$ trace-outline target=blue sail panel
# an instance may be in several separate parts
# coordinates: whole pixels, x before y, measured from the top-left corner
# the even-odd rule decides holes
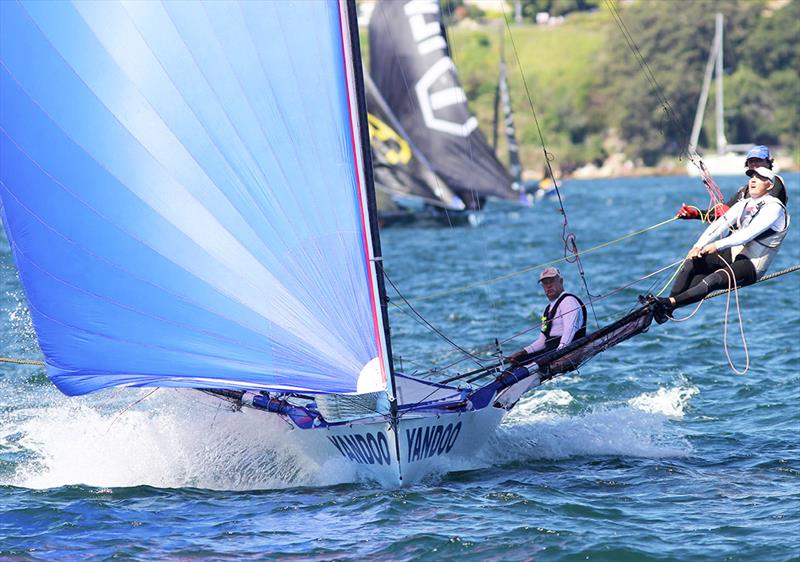
[[[219,387],[344,393],[357,391],[361,371],[379,355],[381,320],[374,304],[351,114],[355,96],[349,90],[340,7],[336,1],[217,3],[1,2],[0,52],[0,200],[2,215],[51,379],[66,394],[81,394],[113,386]]]

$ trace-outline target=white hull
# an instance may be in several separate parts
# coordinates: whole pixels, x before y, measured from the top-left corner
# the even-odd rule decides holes
[[[745,154],[732,153],[728,153],[724,155],[714,155],[702,157],[702,160],[712,177],[727,176],[736,176],[740,175],[744,176],[745,168],[744,164],[745,160]],[[687,161],[687,172],[690,177],[700,177],[700,170],[693,164]]]
[[[290,431],[288,436],[293,442],[293,449],[301,452],[321,466],[332,459],[341,459],[352,464],[359,476],[378,482],[382,486],[391,488],[412,485],[432,473],[474,469],[486,466],[481,461],[480,453],[507,413],[506,409],[489,406],[480,410],[427,415],[407,414],[398,420],[398,431],[394,431],[386,420],[374,418],[337,426]]]

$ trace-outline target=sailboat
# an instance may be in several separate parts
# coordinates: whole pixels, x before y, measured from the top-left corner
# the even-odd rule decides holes
[[[410,0],[406,1],[378,1],[371,15],[369,25],[370,75],[389,106],[409,136],[425,155],[435,171],[464,202],[468,209],[481,209],[488,198],[527,203],[523,190],[497,158],[478,126],[477,118],[470,111],[465,93],[459,81],[444,31],[438,2],[434,0]]]
[[[434,471],[481,466],[477,454],[524,392],[648,327],[653,316],[646,306],[561,350],[510,365],[503,360],[445,381],[433,382],[398,373],[393,364],[369,144],[368,125],[354,1],[309,2],[149,3],[0,3],[4,32],[0,38],[0,201],[2,216],[50,380],[67,396],[81,395],[112,388],[176,388],[205,393],[231,405],[282,418],[293,429],[284,436],[300,453],[321,464],[333,459],[353,465],[363,476],[387,486],[409,485]]]
[[[503,133],[505,134],[509,165],[508,170],[513,180],[512,189],[518,192],[522,189],[522,167],[519,154],[519,145],[517,141],[509,88],[505,58],[504,27],[500,29],[499,63],[499,71],[494,103],[493,136],[492,147],[497,151],[498,141],[498,131],[500,127],[500,114],[502,110]]]
[[[688,150],[690,155],[696,153],[712,78],[715,78],[716,89],[715,98],[715,109],[716,153],[703,156],[702,161],[708,173],[712,176],[725,176],[742,175],[746,151],[752,145],[746,144],[733,145],[728,143],[724,130],[723,51],[723,14],[717,12],[715,20],[715,33],[707,63],[700,97],[693,124]],[[697,177],[701,176],[701,170],[690,160],[687,164],[688,176]]]
[[[468,218],[463,201],[437,176],[423,155],[408,137],[367,74],[364,76],[370,138],[376,193],[379,225],[383,227],[399,224],[419,224],[423,223],[455,225],[468,223]]]
[[[512,189],[520,193],[522,199],[528,199],[527,193],[531,195],[530,199],[536,202],[557,200],[557,194],[553,179],[549,175],[550,169],[546,165],[541,181],[535,182],[522,183],[522,168],[519,153],[519,145],[517,140],[507,75],[507,66],[505,60],[505,28],[500,30],[499,69],[497,86],[495,92],[492,147],[496,150],[498,145],[498,132],[502,115],[503,130],[506,138],[509,165],[508,170],[513,179]]]

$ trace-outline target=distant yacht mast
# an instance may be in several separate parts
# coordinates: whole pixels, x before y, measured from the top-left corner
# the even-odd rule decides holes
[[[729,144],[724,131],[724,94],[723,71],[723,14],[717,12],[715,20],[715,31],[714,38],[706,66],[701,93],[698,103],[688,147],[688,154],[696,154],[712,79],[716,79],[715,102],[715,128],[716,154],[710,154],[703,158],[704,164],[711,175],[736,175],[742,173],[744,154],[738,154],[749,148],[749,144]],[[699,170],[690,162],[687,166],[687,170],[690,176],[699,176]]]

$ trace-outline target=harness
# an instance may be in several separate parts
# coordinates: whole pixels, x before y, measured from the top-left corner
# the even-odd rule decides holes
[[[555,350],[558,346],[561,339],[561,335],[555,336],[550,336],[552,326],[552,322],[562,301],[568,297],[572,297],[576,299],[580,306],[582,313],[582,319],[581,326],[574,334],[573,341],[586,336],[587,312],[585,305],[578,296],[570,293],[563,292],[554,303],[548,304],[544,310],[542,317],[542,333],[545,337],[545,347],[542,352]]]
[[[758,202],[751,216],[750,221],[769,203],[777,203],[784,209],[784,226],[782,230],[777,230],[769,228],[741,247],[736,252],[736,248],[732,248],[732,255],[736,257],[741,256],[751,261],[756,271],[757,278],[761,278],[766,272],[788,231],[790,217],[785,205],[778,198],[771,197],[770,200]],[[735,225],[731,225],[731,230],[737,230],[743,227],[742,223],[745,217],[746,206],[738,217]]]

